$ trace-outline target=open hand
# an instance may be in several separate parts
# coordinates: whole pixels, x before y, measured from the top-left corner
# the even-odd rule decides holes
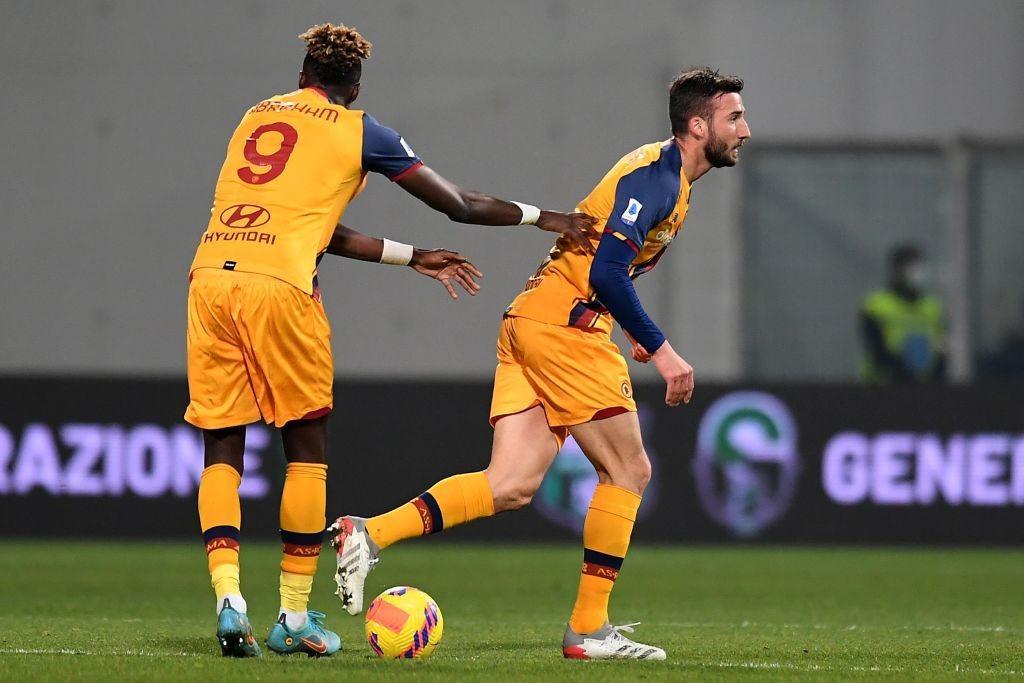
[[[558,233],[560,236],[556,243],[559,251],[570,251],[578,248],[589,254],[595,254],[595,248],[592,241],[599,237],[593,227],[598,220],[584,213],[574,213],[568,214],[542,210],[535,226],[543,230]]]
[[[465,256],[457,252],[443,249],[420,249],[416,248],[409,264],[415,271],[423,275],[440,281],[453,300],[459,298],[453,283],[457,283],[467,292],[471,295],[475,295],[481,288],[474,278],[483,278],[483,273],[467,260]]]

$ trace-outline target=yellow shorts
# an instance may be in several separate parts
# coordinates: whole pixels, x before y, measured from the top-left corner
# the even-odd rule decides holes
[[[544,323],[525,318],[508,316],[502,321],[497,344],[498,365],[496,369],[490,416],[492,426],[501,417],[521,412],[536,405],[543,407],[550,427],[561,442],[568,434],[567,427],[629,411],[637,411],[625,360],[608,334],[600,330],[590,330]]]
[[[333,404],[333,364],[330,342],[330,327],[321,302],[291,285],[269,276],[213,269],[198,269],[194,273],[189,287],[187,333],[187,365],[190,400],[185,416],[186,421],[200,428],[213,429],[244,425],[262,419],[279,427],[292,420],[313,418],[330,412]]]

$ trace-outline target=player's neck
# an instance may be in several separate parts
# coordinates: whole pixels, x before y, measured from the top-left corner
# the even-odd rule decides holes
[[[674,137],[674,142],[680,149],[682,160],[682,171],[689,183],[693,183],[711,169],[712,165],[707,159],[702,149],[698,147],[696,142],[689,138],[684,138]]]
[[[347,108],[349,104],[348,93],[339,93],[318,83],[306,83],[305,85],[299,84],[304,89],[308,89],[313,90],[333,104]]]

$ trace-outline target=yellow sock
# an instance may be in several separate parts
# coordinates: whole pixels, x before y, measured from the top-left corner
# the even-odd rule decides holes
[[[417,498],[391,511],[367,520],[367,531],[378,547],[385,548],[400,540],[438,532],[479,518],[494,515],[494,505],[493,496],[484,471],[453,476],[440,481]]]
[[[281,571],[279,582],[279,589],[281,601],[281,608],[292,611],[301,612],[306,610],[313,582],[314,576]]]
[[[280,508],[280,531],[283,548],[280,583],[281,605],[283,609],[303,612],[306,608],[321,548],[323,532],[325,528],[327,464],[290,463],[287,467]]]
[[[211,583],[214,589],[218,602],[222,601],[226,595],[240,595],[239,565],[237,563],[225,562],[214,567],[211,571]]]
[[[627,551],[641,497],[635,493],[613,485],[599,484],[595,491],[585,521],[583,533],[584,549],[584,560],[577,598],[569,624],[573,631],[579,634],[590,634],[602,627],[608,619],[608,605],[611,592]]]
[[[241,512],[238,491],[242,476],[228,464],[216,464],[204,469],[201,475],[198,497],[199,516],[208,558],[208,566],[211,576],[211,582],[218,600],[229,594],[240,595],[239,578],[239,548]]]

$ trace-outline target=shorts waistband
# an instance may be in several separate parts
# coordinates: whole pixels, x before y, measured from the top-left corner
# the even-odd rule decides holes
[[[192,271],[189,277],[189,281],[197,280],[220,279],[260,281],[269,282],[283,282],[278,278],[267,274],[238,271],[209,267],[201,267]]]

